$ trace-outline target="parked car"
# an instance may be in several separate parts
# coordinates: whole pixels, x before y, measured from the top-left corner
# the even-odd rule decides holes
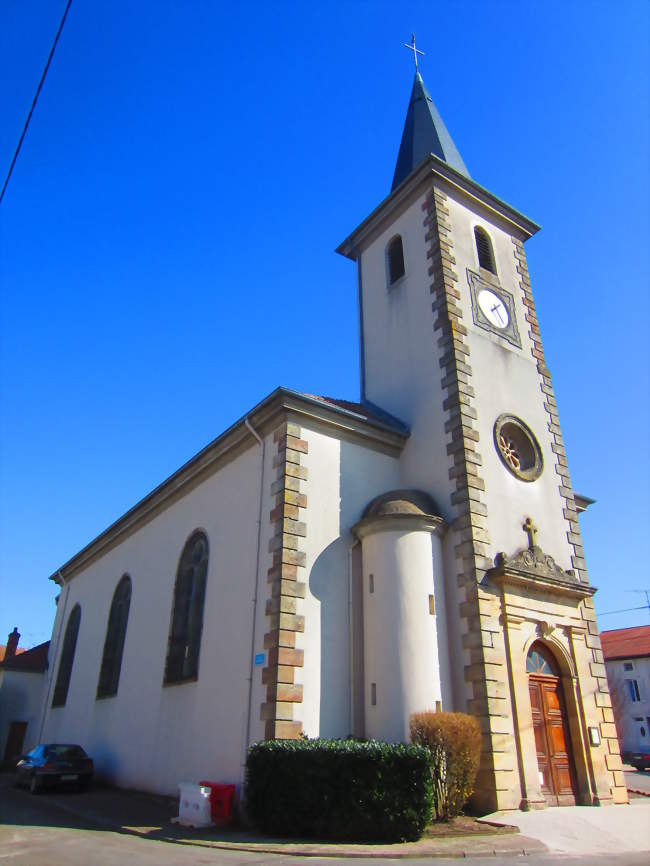
[[[628,751],[623,753],[623,761],[633,766],[638,770],[650,769],[650,750],[644,749],[640,749],[635,751]]]
[[[76,786],[83,790],[87,789],[92,777],[94,768],[93,761],[79,744],[39,744],[26,755],[21,756],[16,766],[14,785],[28,787],[33,795],[41,790],[58,785],[69,786]]]

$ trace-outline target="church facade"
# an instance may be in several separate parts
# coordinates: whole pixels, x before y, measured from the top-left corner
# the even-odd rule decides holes
[[[61,587],[53,633],[40,739],[78,741],[94,756],[98,771],[120,785],[173,794],[179,782],[209,778],[240,784],[248,745],[263,738],[362,736],[407,741],[410,714],[428,709],[460,710],[478,717],[485,740],[475,800],[484,811],[628,801],[580,532],[551,378],[542,347],[523,244],[539,227],[472,180],[421,79],[416,73],[391,193],[337,249],[356,263],[362,362],[361,400],[356,403],[277,389],[51,576]]]

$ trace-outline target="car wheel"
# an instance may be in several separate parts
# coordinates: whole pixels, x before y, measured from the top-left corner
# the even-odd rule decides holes
[[[41,786],[36,775],[37,774],[33,774],[30,781],[29,787],[30,793],[34,795],[40,792]]]

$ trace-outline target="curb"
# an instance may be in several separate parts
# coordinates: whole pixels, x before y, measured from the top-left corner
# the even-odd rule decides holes
[[[650,792],[637,789],[631,788],[628,787],[628,793],[632,793],[638,795],[646,797],[650,797]]]
[[[163,841],[202,848],[260,854],[281,855],[288,857],[341,859],[440,859],[465,859],[475,857],[518,857],[550,852],[544,843],[530,837],[518,836],[516,845],[509,847],[499,847],[487,844],[483,846],[479,843],[474,847],[452,848],[446,849],[441,846],[432,847],[428,844],[410,843],[417,848],[409,851],[383,850],[331,850],[332,846],[325,844],[313,848],[287,843],[276,845],[215,842],[209,840],[189,839],[158,839]],[[135,835],[143,835],[134,830],[130,830]],[[448,844],[453,845],[455,840],[450,839]]]

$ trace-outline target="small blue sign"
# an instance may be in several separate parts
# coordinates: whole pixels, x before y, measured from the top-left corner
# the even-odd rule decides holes
[[[257,653],[254,658],[254,662],[255,666],[259,666],[264,664],[265,660],[265,654],[266,653],[262,652],[261,653]]]

